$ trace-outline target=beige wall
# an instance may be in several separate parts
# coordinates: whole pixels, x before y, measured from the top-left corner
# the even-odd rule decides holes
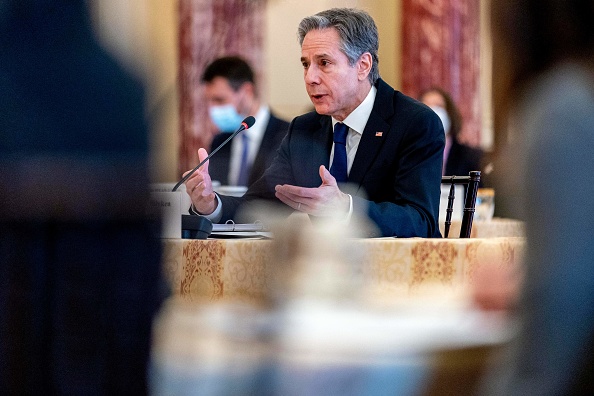
[[[90,0],[97,33],[104,46],[116,56],[124,66],[138,75],[144,81],[147,95],[147,115],[151,128],[151,173],[153,181],[173,181],[177,179],[178,115],[177,72],[177,0]]]
[[[375,20],[380,34],[380,74],[389,83],[396,87],[400,86],[400,78],[398,56],[400,49],[400,42],[398,38],[400,33],[400,0],[268,0],[265,58],[267,77],[265,93],[267,99],[276,112],[289,119],[304,112],[312,106],[306,94],[302,76],[303,72],[300,61],[300,50],[297,38],[297,27],[300,21],[304,17],[332,7],[354,7],[363,9],[369,12]]]
[[[480,51],[481,61],[480,65],[481,75],[480,79],[481,109],[482,120],[481,131],[481,147],[489,151],[492,148],[494,141],[492,105],[492,51],[490,29],[490,21],[489,14],[490,0],[481,0],[480,4],[481,20],[481,43]]]

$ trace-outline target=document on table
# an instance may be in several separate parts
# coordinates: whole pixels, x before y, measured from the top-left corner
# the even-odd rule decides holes
[[[236,223],[229,221],[224,224],[213,224],[213,228],[210,237],[213,238],[270,238],[271,234],[265,225],[258,221],[251,223]]]

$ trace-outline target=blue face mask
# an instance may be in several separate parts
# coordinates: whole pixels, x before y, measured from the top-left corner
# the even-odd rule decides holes
[[[221,132],[232,132],[239,128],[244,118],[239,114],[237,112],[234,106],[230,104],[215,106],[209,106],[209,114],[212,121]]]

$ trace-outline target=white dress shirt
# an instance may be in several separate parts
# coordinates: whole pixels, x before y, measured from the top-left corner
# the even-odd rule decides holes
[[[259,150],[270,116],[270,111],[268,106],[263,105],[259,109],[255,116],[256,121],[252,127],[240,133],[248,137],[249,145],[248,160],[247,162],[250,168],[254,162]],[[229,166],[228,181],[228,185],[237,185],[241,164],[243,148],[243,140],[239,135],[231,141],[231,154]]]
[[[372,86],[368,94],[361,104],[356,108],[342,122],[349,127],[346,143],[347,161],[347,174],[349,174],[361,139],[362,134],[372,111],[377,91],[376,87]],[[330,164],[332,164],[334,153],[334,144],[333,144],[330,157]],[[332,117],[332,124],[333,128],[338,121]]]

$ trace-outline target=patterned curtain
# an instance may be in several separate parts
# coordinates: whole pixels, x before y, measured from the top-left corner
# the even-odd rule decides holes
[[[229,55],[240,55],[250,62],[259,81],[262,73],[263,45],[265,22],[266,0],[179,0],[179,70],[178,74],[180,98],[180,138],[178,167],[179,175],[198,164],[197,150],[201,147],[208,148],[215,131],[208,118],[207,108],[203,98],[203,89],[200,82],[200,78],[206,65],[217,57]]]
[[[431,86],[439,86],[449,92],[459,108],[463,119],[463,128],[460,136],[461,140],[471,145],[478,145],[480,141],[481,113],[479,84],[480,86],[480,5],[479,0],[402,0],[403,8],[403,57],[402,70],[403,92],[415,98],[423,90]]]

